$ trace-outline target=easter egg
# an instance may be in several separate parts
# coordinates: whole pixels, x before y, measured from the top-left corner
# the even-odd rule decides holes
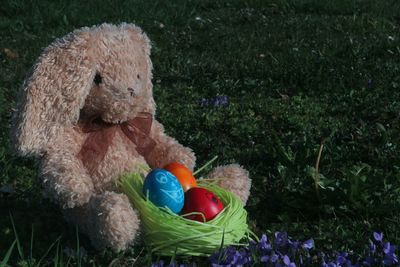
[[[197,186],[197,183],[191,171],[184,165],[180,163],[176,162],[173,162],[168,164],[162,169],[164,169],[172,173],[178,180],[182,186],[185,192],[191,188]]]
[[[181,214],[185,214],[193,212],[199,212],[203,214],[207,222],[217,216],[224,208],[222,203],[215,194],[210,191],[206,189],[197,187],[190,188],[185,194],[185,203]],[[204,222],[204,218],[199,214],[192,214],[194,215],[184,216],[185,218],[202,222]]]
[[[169,172],[165,170],[161,169],[154,169],[146,176],[143,187],[143,192],[146,197],[155,205],[159,207],[167,207],[175,213],[179,213],[184,205],[184,193],[182,187],[175,176]]]

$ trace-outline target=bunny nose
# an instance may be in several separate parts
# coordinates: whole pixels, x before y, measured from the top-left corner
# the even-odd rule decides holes
[[[132,97],[135,96],[135,90],[134,89],[129,87],[128,89],[127,87],[128,92],[130,92],[130,94]]]

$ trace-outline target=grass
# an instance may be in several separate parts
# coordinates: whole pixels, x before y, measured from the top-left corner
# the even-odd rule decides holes
[[[40,264],[45,265],[67,266],[77,261],[76,257],[68,261],[68,251],[76,251],[75,229],[67,227],[59,209],[41,196],[35,161],[16,157],[11,153],[9,135],[10,119],[17,93],[24,77],[44,47],[52,41],[78,27],[106,22],[132,22],[141,26],[153,41],[152,58],[154,66],[154,93],[158,108],[157,118],[166,126],[166,131],[197,153],[199,167],[217,154],[219,164],[238,162],[248,169],[253,179],[252,196],[247,207],[253,228],[257,233],[282,230],[299,239],[313,237],[318,248],[358,250],[374,229],[384,231],[392,242],[399,243],[400,155],[400,60],[400,4],[396,1],[349,0],[327,1],[306,0],[230,1],[133,1],[129,0],[93,1],[84,4],[80,1],[8,0],[0,6],[0,126],[0,189],[6,193],[0,193],[0,256],[13,266],[33,266],[25,259],[40,259],[57,239],[58,240]],[[123,254],[97,253],[90,246],[85,236],[79,236],[80,244],[88,253],[79,260],[86,266],[106,266],[112,262],[117,266],[151,261],[151,256],[139,244]],[[230,106],[217,108],[199,106],[201,98],[209,99],[218,95],[228,95]],[[32,257],[19,252],[29,251],[33,239]],[[15,223],[17,240],[10,219],[9,210]],[[321,144],[323,148],[318,165],[316,164]],[[199,261],[203,259],[185,259]]]

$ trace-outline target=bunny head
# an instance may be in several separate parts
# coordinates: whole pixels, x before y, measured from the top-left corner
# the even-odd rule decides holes
[[[121,123],[133,118],[140,112],[147,112],[154,115],[155,105],[152,94],[152,65],[150,59],[150,43],[146,35],[135,25],[124,23],[118,26],[106,24],[89,28],[81,28],[56,41],[44,50],[34,67],[32,73],[25,81],[22,93],[14,119],[13,133],[15,146],[20,154],[38,156],[44,152],[47,145],[54,136],[60,134],[65,128],[74,126],[79,121],[97,117],[109,123]]]

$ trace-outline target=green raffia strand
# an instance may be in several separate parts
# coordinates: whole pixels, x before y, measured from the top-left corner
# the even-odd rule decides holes
[[[200,168],[193,173],[193,176],[195,176],[204,169],[208,166],[218,158],[218,156],[214,156],[213,158]]]
[[[231,193],[206,180],[198,180],[198,186],[209,190],[219,197],[224,205],[224,210],[211,221],[204,223],[186,219],[179,215],[172,213],[169,209],[156,207],[151,201],[146,199],[142,192],[143,182],[143,176],[137,172],[124,175],[118,183],[123,192],[128,196],[134,207],[138,210],[140,214],[145,243],[150,247],[151,253],[168,256],[180,255],[193,256],[207,256],[218,250],[223,242],[224,246],[233,245],[241,245],[240,240],[252,234],[247,225],[247,213],[239,199]]]

